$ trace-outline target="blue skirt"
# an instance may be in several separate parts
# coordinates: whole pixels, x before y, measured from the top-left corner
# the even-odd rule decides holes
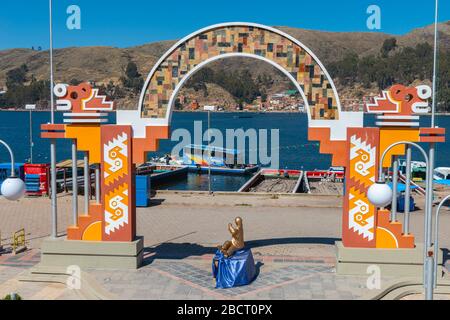
[[[238,286],[247,285],[253,281],[256,275],[256,269],[252,253],[250,249],[245,249],[245,248],[235,252],[231,257],[227,258],[218,250],[213,258],[212,265],[212,271],[216,281],[216,288],[229,288]],[[218,267],[215,266],[215,261],[217,261]]]

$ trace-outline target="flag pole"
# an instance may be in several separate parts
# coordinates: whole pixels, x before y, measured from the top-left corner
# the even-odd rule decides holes
[[[56,174],[56,141],[54,137],[50,141],[51,174],[51,235],[55,239],[57,236],[57,197]],[[51,118],[51,124],[54,124],[54,105],[53,88],[54,84],[53,71],[53,44],[52,21],[52,0],[49,0],[49,41],[50,71],[50,96]]]

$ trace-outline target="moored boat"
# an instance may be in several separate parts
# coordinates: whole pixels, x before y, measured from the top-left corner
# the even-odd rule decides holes
[[[256,172],[259,168],[259,166],[255,164],[242,164],[242,155],[237,149],[229,149],[213,146],[197,145],[192,144],[184,146],[183,150],[183,164],[188,166],[190,172],[205,173],[209,172],[219,174],[250,174]]]
[[[300,170],[276,169],[261,169],[238,190],[238,192],[254,192],[277,193],[303,193],[307,192],[304,177],[304,172]]]
[[[188,166],[171,165],[157,164],[149,163],[145,163],[136,168],[136,175],[150,175],[152,188],[153,187],[159,184],[169,182],[178,179],[186,178],[188,171]]]

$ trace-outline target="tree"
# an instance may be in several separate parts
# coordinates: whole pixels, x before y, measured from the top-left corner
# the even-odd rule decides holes
[[[19,67],[14,69],[9,70],[6,75],[6,84],[8,88],[11,88],[16,85],[22,85],[26,80],[26,74],[28,71],[28,67],[25,65],[27,64],[23,64]]]
[[[389,38],[384,41],[380,51],[381,51],[382,58],[383,57],[387,57],[391,51],[397,47],[397,42],[396,38]]]
[[[141,77],[141,75],[138,71],[137,66],[134,62],[130,61],[127,65],[125,74],[129,79],[133,79]]]
[[[125,76],[122,76],[120,79],[124,86],[133,90],[133,92],[137,93],[141,90],[144,83],[142,76],[138,71],[136,64],[134,62],[130,61],[127,65],[125,72]]]
[[[82,81],[79,80],[75,78],[72,78],[69,82],[70,85],[74,85],[75,86],[79,85]]]

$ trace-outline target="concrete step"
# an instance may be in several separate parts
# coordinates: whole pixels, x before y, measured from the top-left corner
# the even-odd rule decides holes
[[[59,283],[66,285],[70,275],[64,267],[58,267],[42,266],[38,264],[38,265],[32,268],[19,276],[18,280],[25,282]],[[105,289],[92,277],[87,273],[81,270],[80,277],[81,282],[80,289],[74,289],[76,294],[82,299],[91,300],[112,300],[117,298]]]

